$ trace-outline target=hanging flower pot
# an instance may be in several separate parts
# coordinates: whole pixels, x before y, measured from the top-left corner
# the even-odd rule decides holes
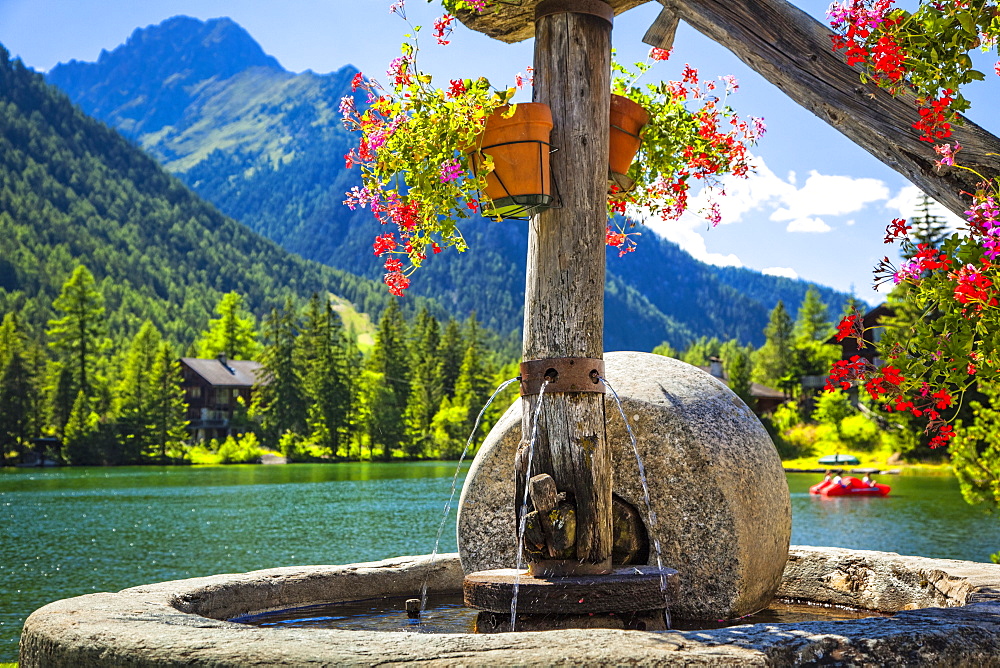
[[[492,157],[493,169],[486,176],[487,184],[484,193],[493,203],[492,208],[485,210],[483,214],[504,217],[527,217],[548,207],[553,201],[549,162],[550,145],[549,137],[553,124],[549,106],[539,103],[518,103],[511,118],[503,118],[510,108],[505,106],[498,109],[488,118],[478,151],[472,154],[473,167],[478,171],[483,164],[484,156]]]
[[[611,98],[609,148],[609,169],[611,182],[623,190],[630,190],[633,185],[632,181],[626,176],[633,160],[640,146],[640,130],[650,121],[650,115],[642,106],[625,97],[612,94]]]

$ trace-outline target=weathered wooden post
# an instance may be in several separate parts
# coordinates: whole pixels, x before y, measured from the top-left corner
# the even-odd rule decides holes
[[[520,591],[517,606],[524,619],[533,614],[574,616],[568,626],[613,626],[631,628],[663,628],[664,599],[660,574],[645,567],[612,571],[612,478],[610,450],[606,441],[603,368],[606,202],[608,183],[611,31],[614,9],[605,0],[542,0],[534,9],[534,101],[549,105],[553,120],[551,170],[558,198],[554,205],[532,217],[529,227],[521,392],[523,404],[522,440],[515,465],[515,504],[520,514],[526,486],[530,487],[534,550],[529,551],[530,577],[509,569],[471,573],[465,580],[466,603],[490,611],[480,618],[480,629],[501,628],[504,610],[510,615],[511,599]],[[551,628],[552,618],[529,620],[528,628]],[[533,421],[540,404],[540,418],[536,431]],[[532,432],[537,434],[533,449],[528,446]]]
[[[602,373],[604,307],[607,171],[610,94],[611,7],[602,0],[545,0],[536,7],[534,66],[534,101],[549,104],[553,119],[551,167],[559,198],[557,205],[534,216],[530,221],[525,296],[522,379],[524,449],[529,435],[545,374],[554,379],[546,388],[530,471],[551,475],[559,492],[566,493],[576,507],[575,553],[564,561],[567,568],[541,567],[548,572],[608,573],[611,568],[611,460],[605,437],[604,388],[596,376]],[[517,475],[518,501],[523,495],[527,450],[521,452]]]

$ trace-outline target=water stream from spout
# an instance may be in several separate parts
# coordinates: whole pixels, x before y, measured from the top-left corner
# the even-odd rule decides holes
[[[649,520],[648,534],[652,539],[660,580],[661,593],[664,599],[667,629],[671,628],[666,576],[663,569],[660,542],[656,531],[657,517],[652,505],[644,464],[638,450],[636,437],[627,418],[621,401],[615,390],[605,378],[599,378],[611,392],[616,402],[618,409],[630,438],[632,447],[637,463],[639,475]]]
[[[428,580],[438,552],[440,540],[447,522],[457,488],[458,479],[460,474],[463,461],[470,449],[482,418],[486,411],[498,395],[511,384],[520,380],[520,377],[515,377],[500,384],[480,411],[475,421],[474,425],[459,459],[452,481],[450,494],[443,510],[443,516],[438,528],[434,545],[426,575],[423,580],[421,591],[421,601],[420,610],[423,611],[426,607],[427,598]]]
[[[538,400],[532,420],[532,427],[528,446],[526,470],[525,485],[517,534],[516,564],[511,606],[510,632],[515,630],[517,604],[520,582],[524,542],[524,535],[526,529],[531,471],[534,447],[536,440],[539,418],[544,399],[545,390],[550,381],[546,377],[540,388]]]

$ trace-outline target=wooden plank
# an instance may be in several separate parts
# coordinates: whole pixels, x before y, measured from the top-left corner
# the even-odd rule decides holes
[[[613,612],[617,613],[663,609],[669,600],[676,598],[678,583],[677,571],[663,568],[663,580],[656,566],[630,566],[614,570],[608,575],[560,577],[554,578],[538,577],[511,569],[482,571],[465,576],[463,583],[463,596],[466,604],[479,609],[509,614],[515,583],[519,586],[517,610],[519,614],[581,614]],[[668,587],[666,593],[660,589],[663,583]]]
[[[917,118],[913,95],[896,98],[873,84],[861,84],[858,69],[848,66],[839,53],[832,52],[829,28],[784,0],[661,0],[667,12],[674,13],[693,27],[730,50],[748,65],[802,106],[815,114],[960,217],[968,207],[969,199],[961,195],[961,191],[974,192],[980,178],[965,170],[945,167],[938,173],[932,144],[919,140],[920,134],[910,126]],[[960,163],[991,179],[1000,175],[996,154],[1000,152],[1000,139],[966,118],[964,125],[956,127],[950,142],[958,141],[963,148],[959,155]]]
[[[535,37],[535,8],[543,0],[492,0],[483,12],[464,10],[455,12],[456,17],[467,27],[507,43],[514,43]],[[611,0],[608,2],[616,15],[635,7],[646,3],[651,0]]]
[[[606,191],[610,92],[610,25],[598,17],[567,13],[541,17],[537,26],[534,64],[535,70],[534,101],[550,105],[554,123],[551,141],[559,150],[552,154],[552,174],[558,190],[559,205],[533,217],[529,225],[523,352],[524,360],[558,357],[602,358],[605,266]],[[611,463],[605,435],[604,395],[593,393],[552,393],[544,397],[531,473],[548,473],[576,507],[576,558],[599,573],[611,569]],[[539,395],[524,396],[523,433],[529,436]],[[523,499],[526,456],[518,458],[517,499]]]

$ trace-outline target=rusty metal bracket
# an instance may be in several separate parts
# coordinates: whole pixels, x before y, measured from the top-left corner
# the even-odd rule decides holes
[[[536,23],[542,17],[558,14],[573,13],[591,15],[602,19],[613,25],[614,11],[608,3],[602,0],[544,0],[535,7],[535,19]]]
[[[600,359],[576,357],[567,357],[563,358],[551,358],[527,361],[520,364],[520,396],[539,394],[545,379],[550,380],[544,392],[575,393],[591,392],[593,393],[606,393],[605,384],[600,380],[604,373],[604,361]]]

